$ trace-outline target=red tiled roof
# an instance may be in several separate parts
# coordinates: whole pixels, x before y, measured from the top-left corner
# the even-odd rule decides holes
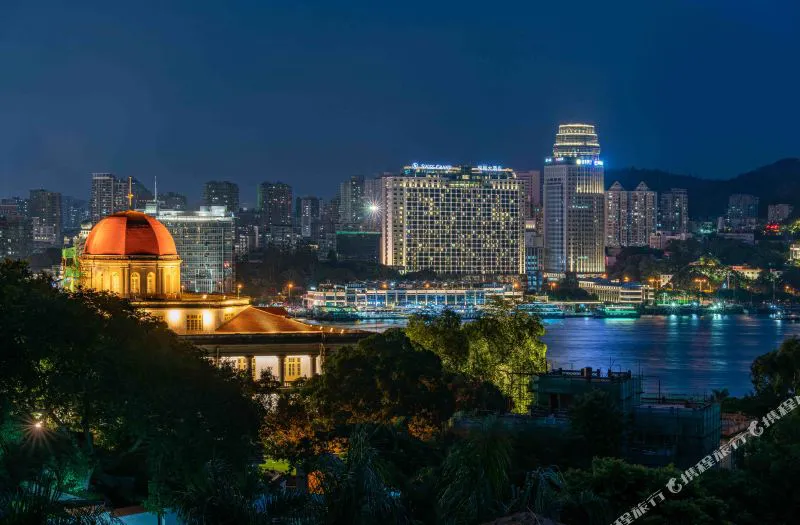
[[[281,333],[304,332],[321,332],[320,327],[303,323],[286,317],[266,312],[257,308],[252,307],[248,307],[229,321],[220,326],[216,331],[218,333]]]

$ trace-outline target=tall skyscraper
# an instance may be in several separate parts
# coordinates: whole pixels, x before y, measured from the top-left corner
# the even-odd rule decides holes
[[[581,274],[602,274],[605,269],[604,171],[603,162],[599,157],[600,147],[594,126],[585,124],[568,124],[559,126],[552,157],[545,159],[543,190],[545,249],[545,272],[561,275],[567,272],[575,272]]]
[[[277,181],[279,182],[264,182],[258,185],[257,200],[257,207],[261,214],[266,226],[273,226],[277,225],[284,226],[292,225],[292,210],[293,206],[292,189],[290,185]]]
[[[657,216],[656,193],[648,188],[643,181],[632,191],[625,191],[619,182],[615,182],[606,193],[605,219],[606,237],[606,246],[613,247],[642,246],[648,246],[650,235],[656,231],[657,223]]]
[[[365,180],[363,176],[352,176],[349,180],[340,183],[339,198],[340,196],[339,219],[340,225],[344,228],[354,229],[363,222],[365,211],[364,189],[365,184]]]
[[[235,271],[234,260],[235,226],[234,215],[223,206],[209,208],[205,207],[193,212],[170,210],[160,210],[157,218],[168,230],[173,237],[181,263],[181,284],[184,291],[198,293],[234,293]]]
[[[759,197],[747,194],[734,194],[729,196],[729,201],[726,216],[726,226],[735,231],[751,231],[755,229],[757,224],[759,204]]]
[[[62,198],[60,193],[52,192],[42,189],[30,190],[28,215],[31,222],[34,245],[41,247],[52,246],[59,246],[63,243],[62,232]]]
[[[145,202],[153,199],[153,194],[139,181],[134,177],[119,178],[110,173],[93,173],[90,201],[89,205],[91,222],[95,224],[101,219],[118,211],[123,211],[128,209],[144,208]],[[132,196],[130,203],[128,197],[129,191]]]
[[[661,193],[659,211],[660,217],[658,230],[670,234],[684,234],[688,233],[688,224],[689,220],[688,207],[688,194],[686,189],[673,188],[668,192]]]
[[[203,197],[205,207],[224,206],[231,212],[235,214],[239,212],[240,207],[239,192],[239,188],[237,184],[226,181],[210,181],[205,183]]]
[[[402,175],[384,177],[381,208],[383,212],[381,261],[404,272],[427,270],[445,274],[480,275],[523,274],[525,270],[524,259],[524,238],[522,212],[522,186],[512,170],[494,166],[462,166],[415,164],[404,168]]]

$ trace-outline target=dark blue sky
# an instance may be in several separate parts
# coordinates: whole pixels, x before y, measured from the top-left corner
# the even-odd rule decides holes
[[[722,179],[787,156],[800,156],[800,4],[797,0],[539,1],[510,2],[268,1],[107,2],[4,0],[0,4],[0,195],[25,194],[31,187],[45,187],[84,197],[88,192],[90,171],[106,171],[135,176],[149,184],[157,174],[161,191],[178,190],[198,198],[203,180],[226,179],[240,183],[243,201],[253,203],[257,181],[278,179],[294,184],[296,193],[330,195],[345,176],[395,170],[408,161],[501,164],[520,169],[541,167],[559,122],[578,120],[596,123],[608,167],[653,167]]]

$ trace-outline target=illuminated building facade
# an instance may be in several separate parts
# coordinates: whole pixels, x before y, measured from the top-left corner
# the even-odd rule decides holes
[[[570,272],[581,274],[602,274],[605,270],[605,257],[604,170],[603,161],[599,158],[600,148],[594,126],[583,124],[560,125],[553,149],[554,156],[545,160],[543,188],[545,254],[545,273],[560,275]]]
[[[201,207],[199,211],[160,210],[157,218],[167,229],[173,238],[182,261],[181,268],[181,285],[186,292],[201,293],[229,293],[234,292],[235,271],[234,266],[235,223],[233,215],[223,207]]]
[[[670,234],[685,234],[689,232],[688,227],[689,218],[688,209],[688,193],[686,189],[672,188],[670,191],[661,193],[660,198],[658,230]]]
[[[757,196],[746,194],[734,194],[729,197],[728,207],[724,223],[724,228],[735,232],[742,231],[751,231],[755,230],[758,221],[759,199]]]
[[[250,306],[249,298],[236,295],[186,293],[181,290],[181,259],[178,255],[179,248],[166,227],[153,217],[134,211],[124,211],[104,218],[89,232],[83,251],[78,260],[81,283],[84,288],[113,293],[128,299],[134,307],[161,321],[184,340],[205,351],[209,359],[217,365],[229,364],[247,373],[255,380],[268,371],[284,386],[301,377],[310,377],[321,372],[325,354],[346,345],[352,345],[371,334],[365,332],[306,324]]]
[[[444,274],[479,275],[519,275],[524,274],[523,197],[521,184],[512,170],[498,166],[459,166],[418,164],[404,167],[402,175],[384,177],[381,198],[382,221],[381,262],[405,272],[428,270]]]
[[[626,191],[619,182],[615,182],[605,193],[605,212],[606,246],[613,247],[648,246],[651,233],[655,233],[657,225],[657,204],[656,192],[650,190],[644,182],[640,183],[634,191]]]

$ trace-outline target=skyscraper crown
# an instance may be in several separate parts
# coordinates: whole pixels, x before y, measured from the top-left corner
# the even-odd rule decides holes
[[[559,125],[558,131],[553,149],[553,154],[555,158],[564,157],[588,157],[596,159],[599,158],[600,147],[594,125],[576,123]]]

